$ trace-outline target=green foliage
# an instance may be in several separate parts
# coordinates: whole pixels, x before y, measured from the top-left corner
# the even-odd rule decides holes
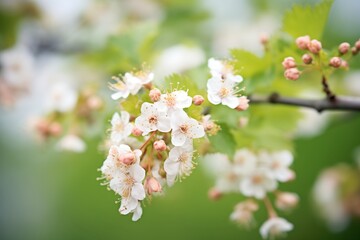
[[[17,32],[18,24],[19,26],[20,16],[18,15],[13,13],[0,10],[0,49],[3,49],[8,48],[12,46],[16,43]]]
[[[314,7],[308,6],[295,5],[291,10],[285,13],[283,20],[283,31],[288,33],[294,37],[294,38],[305,35],[309,35],[312,39],[313,38],[321,40],[322,35],[333,1],[334,0],[323,0],[322,2]]]
[[[216,135],[210,136],[209,137],[210,142],[213,147],[214,150],[228,155],[231,159],[232,158],[235,152],[236,148],[236,143],[234,138],[231,132],[230,127],[225,123],[221,123],[221,122],[217,124],[221,127],[221,129]]]

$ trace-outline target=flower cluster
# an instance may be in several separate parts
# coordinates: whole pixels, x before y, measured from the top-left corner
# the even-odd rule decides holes
[[[267,196],[272,191],[276,197],[276,208],[283,210],[288,210],[297,205],[298,197],[295,193],[282,192],[277,190],[279,182],[287,182],[295,178],[294,172],[289,168],[293,161],[293,157],[291,153],[287,151],[272,152],[262,151],[255,153],[247,149],[238,149],[235,154],[231,162],[226,155],[218,153],[213,154],[209,154],[204,157],[204,163],[206,163],[210,170],[216,177],[216,182],[214,187],[209,191],[209,198],[217,199],[225,193],[240,193],[250,199],[236,205],[235,209],[230,218],[241,225],[248,227],[252,225],[253,221],[253,214],[258,208],[257,201],[261,200],[265,202],[265,205],[269,213],[269,220],[264,223],[260,230],[262,236],[265,238],[269,235],[277,235],[292,229],[292,225],[284,219],[278,217]]]
[[[234,74],[233,66],[229,62],[216,60],[212,58],[208,62],[208,67],[210,68],[211,78],[208,80],[207,85],[208,99],[211,103],[216,105],[221,104],[225,105],[233,109],[238,109],[236,110],[242,111],[247,109],[249,100],[245,96],[241,96],[240,92],[244,89],[240,89],[237,85],[243,81],[242,76]]]
[[[193,139],[202,138],[205,134],[204,126],[197,120],[189,116],[186,109],[193,105],[202,105],[201,96],[191,97],[183,90],[174,90],[162,93],[159,89],[149,85],[154,76],[152,72],[142,76],[143,82],[133,75],[127,73],[122,81],[118,81],[115,86],[123,87],[111,87],[117,92],[112,95],[112,99],[127,98],[131,94],[137,94],[143,85],[148,84],[146,93],[151,102],[142,102],[139,116],[134,116],[124,110],[113,115],[111,122],[110,141],[110,149],[101,169],[106,185],[121,197],[120,214],[126,214],[133,213],[133,221],[137,221],[142,215],[141,201],[155,193],[160,193],[166,184],[171,187],[177,180],[190,175],[194,166],[193,159]]]

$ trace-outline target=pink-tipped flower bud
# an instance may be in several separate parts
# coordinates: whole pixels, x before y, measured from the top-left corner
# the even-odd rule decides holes
[[[213,200],[217,200],[221,198],[222,197],[222,193],[217,189],[216,188],[212,188],[208,191],[208,195],[209,199]]]
[[[49,127],[49,131],[51,134],[51,135],[55,136],[59,136],[61,134],[62,130],[62,129],[61,125],[57,122],[52,122],[54,123],[51,123]]]
[[[155,179],[157,178],[152,177],[148,177],[145,182],[144,187],[147,193],[150,195],[153,193],[157,192],[161,192],[162,191],[162,187],[158,180]]]
[[[291,80],[297,80],[300,76],[300,71],[296,68],[291,68],[286,70],[285,69],[284,75],[286,79]]]
[[[200,106],[198,105],[200,105],[204,102],[204,98],[200,95],[195,95],[192,100],[194,105]]]
[[[240,97],[239,98],[239,104],[236,108],[236,110],[241,111],[242,111],[246,110],[249,106],[249,101],[250,101],[247,97],[243,96],[242,96]]]
[[[282,64],[285,69],[293,68],[296,67],[296,63],[294,58],[292,57],[287,57],[283,60]]]
[[[344,42],[340,44],[338,48],[339,53],[342,54],[346,54],[350,49],[350,44],[346,42]]]
[[[342,62],[341,58],[337,57],[332,57],[330,60],[329,65],[335,68],[339,68],[340,67]]]
[[[297,194],[288,192],[280,192],[277,196],[276,201],[276,205],[279,209],[284,210],[289,210],[297,206],[298,202],[299,202],[299,198]]]
[[[119,156],[119,161],[124,164],[126,165],[130,165],[134,163],[135,161],[135,155],[133,153],[129,152]]]
[[[313,39],[313,41],[312,39],[308,45],[308,47],[309,51],[315,54],[317,54],[321,51],[322,47],[322,46],[321,42],[315,39]]]
[[[306,36],[302,36],[297,38],[296,41],[296,45],[297,45],[299,49],[305,50],[308,49],[308,46],[310,42],[310,38],[307,34]]]
[[[167,148],[167,146],[163,140],[157,140],[159,141],[155,141],[153,145],[155,150],[161,152],[161,151],[165,151]]]
[[[304,64],[311,64],[313,59],[312,60],[312,56],[309,54],[304,54],[302,57],[302,62],[303,60]]]
[[[350,68],[349,67],[348,62],[344,60],[342,60],[341,63],[341,68],[346,69]]]
[[[261,34],[260,37],[260,41],[262,45],[266,45],[267,44],[269,40],[269,36],[266,34]]]
[[[133,127],[132,132],[133,135],[137,137],[142,135],[143,132],[141,132],[143,131],[136,127]]]
[[[360,51],[360,38],[359,40],[355,42],[355,48],[358,50],[356,51]]]
[[[149,96],[151,100],[151,101],[156,102],[160,100],[161,94],[160,90],[156,88],[155,88],[151,90],[150,89]]]
[[[351,50],[353,55],[356,55],[359,51],[356,47],[352,47]]]

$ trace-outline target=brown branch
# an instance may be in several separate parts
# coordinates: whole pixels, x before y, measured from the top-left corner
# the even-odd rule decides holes
[[[335,94],[331,91],[328,82],[327,84],[327,80],[325,76],[322,76],[322,82],[323,90],[326,95],[328,100],[332,102],[333,102],[337,99],[336,98]]]
[[[327,110],[335,110],[356,111],[360,111],[360,98],[353,97],[339,96],[333,98],[333,99],[329,98],[313,100],[297,98],[287,97],[283,97],[276,93],[272,93],[271,95],[267,96],[249,96],[250,103],[255,104],[278,104],[294,106],[312,108],[320,112]]]

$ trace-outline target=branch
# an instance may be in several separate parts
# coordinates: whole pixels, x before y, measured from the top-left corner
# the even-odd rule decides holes
[[[286,97],[281,96],[277,93],[273,93],[269,96],[250,96],[249,98],[251,103],[256,104],[279,104],[286,105],[303,107],[312,108],[320,112],[324,110],[339,110],[356,111],[360,111],[360,98],[342,96],[338,96],[334,99],[325,98],[325,99],[314,100]]]

